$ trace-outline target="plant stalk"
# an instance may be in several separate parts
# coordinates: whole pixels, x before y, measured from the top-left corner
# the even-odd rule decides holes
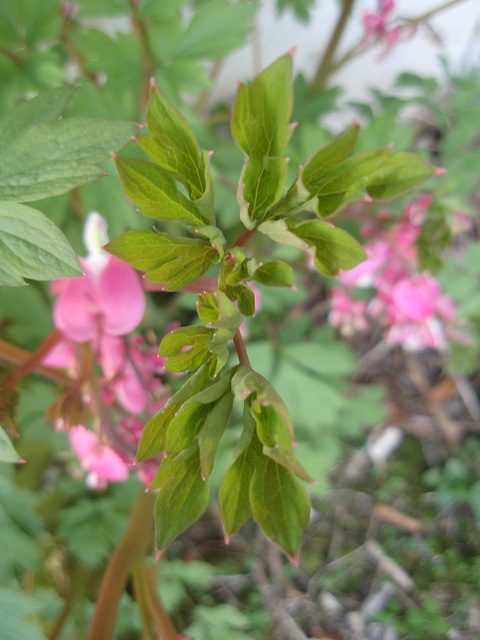
[[[151,493],[147,493],[142,489],[129,520],[125,533],[111,556],[105,571],[97,598],[95,610],[86,640],[111,640],[120,599],[123,593],[134,562],[144,556],[152,542],[153,522],[152,514],[155,495]]]
[[[315,75],[309,87],[309,96],[317,95],[324,87],[325,83],[333,65],[334,56],[342,36],[355,2],[355,0],[344,0],[342,9],[329,42],[323,55]]]

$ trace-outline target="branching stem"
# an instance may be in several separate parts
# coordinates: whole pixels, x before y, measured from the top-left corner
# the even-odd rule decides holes
[[[42,360],[55,345],[61,340],[62,336],[61,332],[54,328],[40,345],[35,352],[31,353],[21,348],[0,339],[0,359],[15,364],[20,365],[10,373],[5,380],[5,384],[11,389],[15,389],[18,383],[29,374],[33,372],[39,373],[43,377],[62,384],[66,386],[72,386],[73,381],[61,371],[48,368],[41,365]]]

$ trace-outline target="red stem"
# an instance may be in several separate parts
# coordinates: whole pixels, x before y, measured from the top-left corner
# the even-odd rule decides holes
[[[24,361],[6,377],[5,384],[11,389],[15,389],[18,383],[25,377],[32,372],[42,370],[41,363],[43,359],[56,344],[62,339],[62,335],[60,331],[54,328],[40,345],[33,354],[28,354]]]
[[[234,336],[233,341],[240,363],[245,366],[251,368],[251,366],[243,339],[241,334],[238,329]]]

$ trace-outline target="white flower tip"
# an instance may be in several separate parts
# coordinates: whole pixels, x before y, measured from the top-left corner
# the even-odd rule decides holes
[[[107,234],[107,221],[98,212],[92,211],[87,218],[85,224],[83,236],[83,240],[88,252],[89,256],[97,256],[102,254],[102,247],[110,241]]]

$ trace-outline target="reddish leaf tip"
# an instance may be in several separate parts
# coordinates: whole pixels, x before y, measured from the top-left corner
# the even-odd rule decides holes
[[[111,152],[110,155],[113,160],[116,161],[117,157],[118,159],[118,154],[114,153],[116,152]],[[134,137],[135,136],[132,136],[132,140]]]
[[[392,142],[390,142],[386,147],[387,150],[392,150],[394,146],[394,143]]]
[[[163,556],[164,550],[160,550],[156,549],[155,554],[155,559],[157,562],[161,560],[162,556]]]
[[[289,558],[291,563],[294,567],[298,567],[299,565],[299,560],[298,553],[293,555],[287,554]]]
[[[229,546],[231,542],[231,536],[227,534],[225,534],[224,538],[224,542],[226,546]]]
[[[367,203],[371,203],[372,201],[372,199],[370,195],[366,192],[363,197],[363,201]]]
[[[359,124],[359,120],[356,116],[353,120],[352,125],[353,127],[358,128],[360,123]]]
[[[213,156],[214,152],[214,150],[209,150],[207,153],[210,159]]]
[[[434,170],[434,175],[439,176],[445,175],[447,173],[447,169],[445,168],[439,167],[435,167]]]
[[[292,47],[288,53],[288,55],[290,55],[293,59],[293,57],[296,53],[298,49],[298,46],[296,45]]]
[[[155,77],[152,76],[150,79],[150,88],[153,90],[158,89],[158,86]]]

